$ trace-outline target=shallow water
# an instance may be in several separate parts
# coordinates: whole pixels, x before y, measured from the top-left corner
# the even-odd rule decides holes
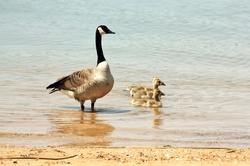
[[[1,17],[0,26],[0,72],[1,86],[0,103],[0,133],[20,133],[65,135],[65,137],[73,135],[87,137],[135,139],[132,141],[120,141],[108,142],[104,145],[114,146],[133,145],[160,145],[219,147],[250,147],[250,141],[250,71],[250,7],[248,1],[233,2],[208,0],[201,2],[197,0],[191,2],[179,1],[160,1],[154,2],[146,0],[142,2],[126,1],[84,1],[76,0],[72,2],[64,1],[34,1],[25,0],[17,1],[0,2],[0,13]],[[77,102],[59,93],[49,95],[45,87],[60,77],[85,68],[93,68],[96,64],[96,56],[94,42],[95,27],[100,24],[105,24],[117,34],[104,36],[103,41],[104,54],[109,63],[115,79],[115,85],[112,91],[105,97],[96,101],[96,112],[89,113],[90,103],[86,101],[87,113],[82,113]],[[162,100],[164,107],[156,109],[132,107],[129,98],[124,90],[127,86],[139,84],[151,85],[151,79],[156,76],[160,77],[167,86],[160,89],[167,95]],[[32,144],[53,145],[53,141],[44,142],[40,140]],[[19,141],[1,138],[0,143],[14,143]]]

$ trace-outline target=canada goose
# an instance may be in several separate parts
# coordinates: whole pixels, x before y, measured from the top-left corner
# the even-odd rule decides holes
[[[132,99],[131,102],[133,106],[151,107],[156,107],[154,108],[161,107],[162,107],[162,102],[161,104],[160,98],[161,96],[165,96],[165,94],[158,89],[154,89],[153,96],[154,99]]]
[[[152,83],[153,87],[143,86],[132,86],[128,87],[128,89],[130,93],[130,95],[134,98],[154,98],[152,97],[153,95],[153,91],[154,89],[158,89],[158,88],[160,85],[165,86],[164,82],[161,81],[158,77],[154,77],[152,81]]]
[[[60,91],[69,97],[75,99],[80,102],[81,108],[84,112],[84,104],[86,100],[91,100],[91,108],[93,112],[96,100],[104,96],[110,92],[112,88],[114,83],[114,79],[112,75],[108,64],[105,58],[103,53],[101,39],[102,41],[102,35],[107,34],[116,34],[113,32],[104,25],[99,25],[96,30],[96,38],[95,43],[96,41],[97,60],[97,64],[96,68],[88,69],[77,71],[67,76],[60,78],[54,83],[50,84],[46,89],[52,89],[50,94],[55,92]]]

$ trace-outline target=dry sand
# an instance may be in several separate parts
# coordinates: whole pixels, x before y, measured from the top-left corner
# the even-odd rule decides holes
[[[99,137],[80,137],[67,135],[67,140],[70,139],[71,143],[62,145],[62,144],[54,146],[32,145],[33,140],[43,141],[46,140],[58,142],[65,137],[62,135],[52,135],[46,134],[42,135],[36,134],[1,133],[0,133],[0,139],[3,143],[0,143],[0,166],[23,165],[33,165],[31,166],[40,165],[46,166],[63,165],[102,165],[100,166],[109,165],[111,166],[116,165],[166,165],[170,166],[174,165],[197,166],[204,165],[202,166],[215,165],[224,165],[229,166],[231,165],[250,166],[250,148],[233,149],[231,148],[192,148],[164,146],[160,147],[151,146],[145,147],[134,147],[130,146],[122,147],[117,147],[107,146],[106,142],[112,142],[117,141],[116,138]],[[119,140],[122,141],[129,142],[132,140]],[[18,144],[19,140],[21,140],[22,145]],[[10,140],[14,141],[8,144],[6,144]]]
[[[45,165],[43,166],[52,165],[116,165],[166,165],[170,166],[175,165],[196,166],[201,165],[205,166],[212,165],[225,165],[229,166],[231,165],[250,166],[250,149],[222,149],[188,148],[166,147],[94,147],[88,146],[84,147],[80,146],[51,146],[45,147],[23,146],[0,145],[0,166],[21,165]]]

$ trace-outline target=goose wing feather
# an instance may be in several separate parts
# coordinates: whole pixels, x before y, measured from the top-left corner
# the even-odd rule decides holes
[[[77,89],[78,87],[86,85],[90,83],[92,78],[93,69],[88,69],[84,70],[75,72],[70,75],[69,76],[65,81],[63,84],[63,85],[62,89],[69,90],[73,90],[73,91]]]
[[[75,91],[78,87],[82,86],[87,85],[90,83],[92,72],[93,74],[93,69],[87,69],[85,70],[77,71],[67,76],[65,76],[59,79],[54,83],[48,86],[47,89],[53,88],[50,93],[61,90],[61,89],[66,90]]]

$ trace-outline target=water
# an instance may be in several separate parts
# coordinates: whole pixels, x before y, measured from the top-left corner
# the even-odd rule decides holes
[[[133,145],[160,145],[215,147],[250,147],[250,142],[250,55],[250,6],[247,0],[236,1],[214,0],[175,1],[171,0],[166,1],[160,0],[156,2],[147,0],[135,2],[130,0],[117,2],[109,0],[99,1],[85,1],[81,0],[69,1],[35,1],[27,0],[13,1],[0,1],[0,72],[1,86],[0,103],[0,133],[6,133],[45,134],[81,137],[78,142],[90,137],[97,137],[102,139],[115,138],[114,141],[105,141],[104,145],[114,146]],[[104,98],[97,100],[95,113],[82,113],[77,102],[59,93],[49,95],[45,87],[60,77],[85,68],[93,68],[96,64],[96,57],[94,41],[95,29],[99,24],[104,24],[117,34],[104,36],[103,41],[104,54],[110,65],[115,81],[115,85],[112,91]],[[129,98],[123,90],[130,85],[142,84],[151,85],[151,79],[156,76],[160,77],[167,86],[160,89],[168,96],[162,99],[163,108],[156,109],[132,107]],[[17,144],[21,141],[16,138],[8,139],[0,137],[0,143],[8,143]],[[34,145],[53,145],[53,141],[46,141],[42,138],[33,142]],[[68,139],[67,144],[77,144],[75,140]],[[86,106],[89,111],[90,105],[87,101]]]

